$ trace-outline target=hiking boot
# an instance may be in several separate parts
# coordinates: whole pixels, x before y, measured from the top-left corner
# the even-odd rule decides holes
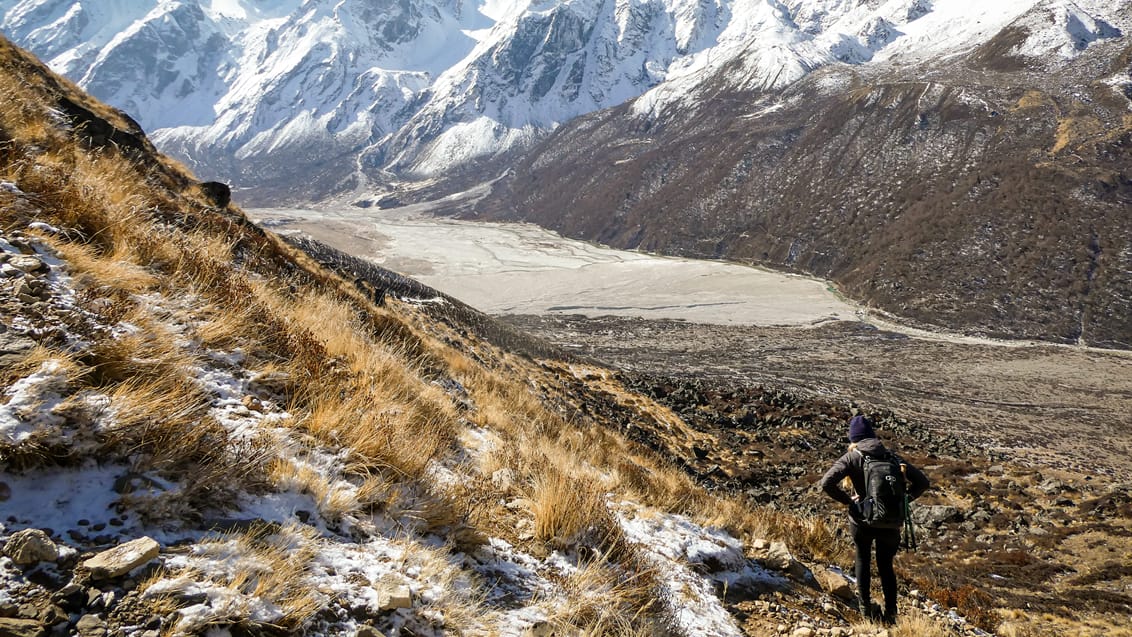
[[[858,607],[865,620],[876,622],[882,621],[883,613],[879,604],[869,602],[862,600],[858,600]]]

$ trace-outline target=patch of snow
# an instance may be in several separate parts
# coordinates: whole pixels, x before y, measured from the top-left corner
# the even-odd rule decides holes
[[[1027,38],[1012,51],[1016,54],[1042,60],[1051,54],[1066,60],[1074,58],[1097,41],[1120,37],[1121,32],[1110,24],[1092,15],[1075,2],[1068,0],[1053,0],[1014,23],[1028,32]]]
[[[15,445],[25,441],[35,434],[57,433],[56,428],[66,420],[52,411],[61,403],[61,393],[65,388],[67,380],[63,365],[58,360],[50,360],[41,364],[37,371],[26,377],[18,380],[5,389],[4,395],[8,399],[0,408],[0,443]]]
[[[685,634],[702,634],[718,636],[744,634],[716,595],[713,581],[725,584],[731,589],[740,586],[761,586],[769,589],[783,586],[785,581],[781,576],[767,571],[745,557],[742,543],[721,530],[705,528],[682,516],[673,514],[649,513],[627,503],[622,503],[618,518],[628,540],[638,545],[651,559],[659,574],[658,578],[669,592],[668,599],[672,600],[674,617]],[[693,570],[692,566],[714,570],[710,576],[701,575]]]
[[[28,224],[28,229],[35,230],[51,234],[60,234],[61,230],[58,228],[44,222],[36,221]]]
[[[8,532],[28,528],[49,528],[58,536],[65,537],[69,530],[81,531],[93,524],[108,524],[111,518],[117,516],[114,506],[120,496],[113,488],[116,480],[130,471],[125,465],[100,465],[91,459],[78,469],[63,469],[37,470],[19,474],[0,471],[0,481],[7,483],[11,491],[11,498],[3,504],[4,518],[16,520],[6,523]],[[136,522],[129,518],[122,527],[106,527],[129,532],[136,527]],[[0,519],[0,530],[4,529],[4,521]],[[79,525],[82,520],[88,521],[88,525]]]

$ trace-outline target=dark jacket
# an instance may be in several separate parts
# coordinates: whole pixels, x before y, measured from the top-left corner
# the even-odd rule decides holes
[[[887,450],[878,438],[868,438],[858,442],[856,449],[848,452],[839,458],[820,480],[821,489],[832,498],[840,503],[850,506],[854,504],[854,497],[840,488],[839,484],[844,477],[849,476],[856,494],[865,493],[864,462],[863,454],[875,457],[885,454]],[[907,493],[911,499],[916,499],[929,488],[930,482],[923,472],[911,464],[901,459],[900,461],[907,465],[906,474],[908,481]]]

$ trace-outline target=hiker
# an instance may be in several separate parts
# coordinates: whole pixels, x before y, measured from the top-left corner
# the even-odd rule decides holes
[[[920,470],[886,449],[877,437],[869,418],[857,414],[849,422],[849,451],[838,459],[820,480],[821,489],[835,500],[848,506],[850,532],[856,547],[855,574],[857,580],[859,609],[866,618],[889,625],[895,624],[897,612],[897,584],[893,560],[899,548],[901,528],[905,523],[907,502],[920,496],[929,486],[929,480]],[[870,600],[870,561],[874,541],[876,546],[877,571],[881,581],[885,604],[883,614]],[[839,485],[846,477],[852,483],[853,494],[847,493]],[[895,489],[888,491],[883,486],[886,482]],[[866,464],[869,474],[875,478],[867,481]],[[867,482],[873,485],[871,494]],[[884,478],[886,474],[897,478]]]

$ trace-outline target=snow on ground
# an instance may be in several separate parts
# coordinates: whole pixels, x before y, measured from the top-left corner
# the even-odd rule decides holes
[[[805,325],[838,318],[853,320],[855,307],[843,301],[823,281],[718,261],[673,258],[607,248],[567,238],[530,224],[468,222],[423,216],[412,208],[373,212],[342,207],[330,210],[264,209],[247,211],[253,220],[270,222],[277,231],[295,228],[337,248],[416,279],[490,314],[528,313],[638,316],[653,319],[679,319],[712,324]]]
[[[657,569],[673,606],[671,611],[682,634],[739,635],[743,634],[714,591],[716,586],[737,590],[741,587],[772,589],[786,584],[783,578],[760,567],[746,557],[740,541],[720,530],[703,527],[682,516],[645,511],[629,503],[623,503],[620,520],[627,538],[644,549]]]

